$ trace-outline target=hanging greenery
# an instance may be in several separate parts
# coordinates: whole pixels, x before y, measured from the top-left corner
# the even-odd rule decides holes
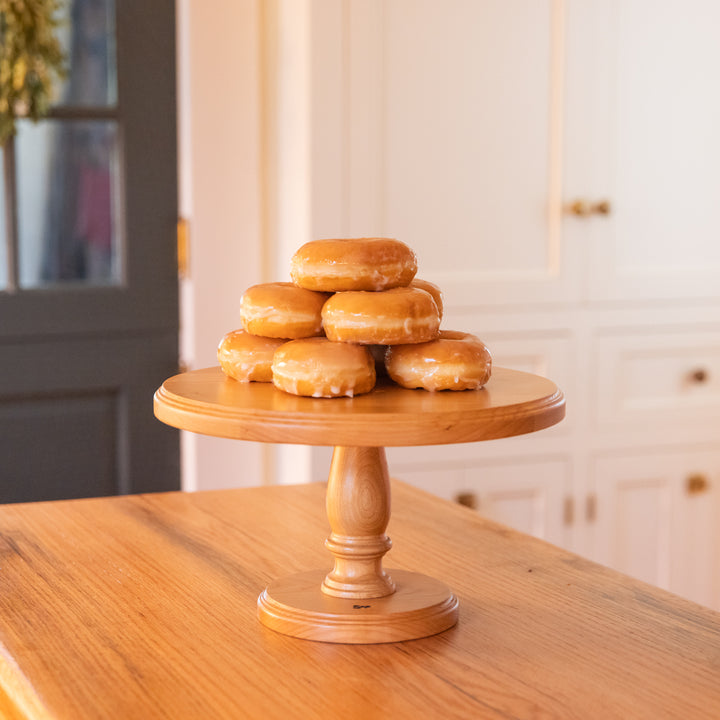
[[[36,120],[45,115],[53,99],[54,83],[66,75],[66,58],[56,34],[59,22],[57,16],[63,0],[0,0],[0,148],[16,131],[16,119],[20,117]]]

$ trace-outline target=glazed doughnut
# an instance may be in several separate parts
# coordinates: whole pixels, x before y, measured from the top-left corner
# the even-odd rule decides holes
[[[301,288],[289,282],[275,282],[256,285],[248,288],[241,298],[240,316],[244,330],[252,334],[266,337],[292,339],[323,335],[321,309],[329,295]]]
[[[224,373],[229,377],[241,382],[272,382],[272,361],[275,350],[286,342],[282,339],[262,337],[249,334],[243,330],[237,330],[227,333],[222,339],[217,350],[217,358]]]
[[[417,262],[415,254],[409,246],[397,240],[386,238],[360,238],[356,239],[332,239],[311,241],[299,248],[291,259],[291,278],[296,285],[312,290],[335,292],[352,290],[379,291],[407,285],[412,281],[417,270]]]
[[[378,292],[353,291],[336,293],[325,303],[322,312],[323,324],[327,337],[332,341],[374,345],[390,345],[425,342],[437,338],[440,322],[438,310],[435,302],[429,293],[418,288],[402,287]]]
[[[316,337],[289,341],[276,351],[272,364],[273,383],[279,389],[292,394],[313,397],[350,397],[371,391],[376,382],[375,363],[369,350],[363,346],[332,342],[325,338]]]
[[[443,295],[441,289],[434,283],[421,279],[415,278],[410,284],[411,287],[416,287],[426,291],[432,296],[436,303],[440,319],[442,321],[443,313]]]
[[[472,334],[442,330],[438,339],[427,343],[390,347],[386,354],[385,361],[387,372],[396,383],[407,388],[423,388],[430,391],[449,390],[472,390],[481,388],[490,378],[492,366],[491,354],[483,342]]]

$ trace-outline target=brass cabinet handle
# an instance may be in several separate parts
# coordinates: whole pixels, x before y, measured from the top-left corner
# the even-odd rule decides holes
[[[579,199],[570,203],[566,208],[569,213],[578,217],[587,217],[594,214],[607,215],[611,214],[611,205],[608,200],[604,200],[593,203],[583,199]]]
[[[693,473],[686,478],[686,491],[688,495],[696,495],[704,493],[708,491],[710,487],[710,483],[708,479],[704,474],[698,473]]]

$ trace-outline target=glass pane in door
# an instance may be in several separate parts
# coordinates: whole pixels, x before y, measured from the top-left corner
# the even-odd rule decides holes
[[[100,107],[111,107],[117,104],[116,58],[115,43],[115,0],[72,0],[63,5],[58,15],[60,20],[59,31],[60,41],[66,54],[69,72],[58,88],[57,101],[61,106]]]
[[[118,215],[119,177],[117,122],[102,120],[49,120],[34,124],[27,122],[19,123],[17,139],[17,170],[19,283],[21,288],[38,288],[59,283],[76,282],[94,285],[117,284],[121,280],[120,246]]]

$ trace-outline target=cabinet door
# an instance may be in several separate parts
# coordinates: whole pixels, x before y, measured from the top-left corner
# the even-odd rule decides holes
[[[718,530],[716,519],[720,510],[720,451],[707,449],[685,448],[676,452],[598,458],[594,463],[593,482],[596,501],[594,533],[594,559],[613,568],[711,607],[720,609]]]
[[[318,0],[313,4],[312,117],[312,234],[318,236],[383,234],[405,240],[418,253],[419,275],[442,285],[448,304],[465,306],[565,300],[578,292],[571,256],[578,244],[563,236],[561,209],[561,166],[563,3],[520,3],[503,0],[363,0],[342,4]]]
[[[716,80],[720,57],[717,29],[720,25],[720,4],[703,0],[614,0],[598,3],[579,0],[568,3],[568,41],[573,31],[584,44],[571,41],[568,47],[567,124],[569,134],[566,153],[568,201],[583,197],[592,203],[609,200],[611,213],[566,220],[587,229],[586,244],[591,255],[589,285],[590,299],[650,299],[718,297],[720,273],[720,215],[717,211],[717,199],[720,195],[720,83]]]
[[[398,478],[446,499],[461,501],[474,507],[482,516],[526,533],[560,545],[566,545],[567,526],[565,514],[565,501],[569,478],[569,469],[565,461],[545,458],[489,463],[477,463],[453,467],[450,456],[447,466],[417,468],[397,466],[392,473]]]

